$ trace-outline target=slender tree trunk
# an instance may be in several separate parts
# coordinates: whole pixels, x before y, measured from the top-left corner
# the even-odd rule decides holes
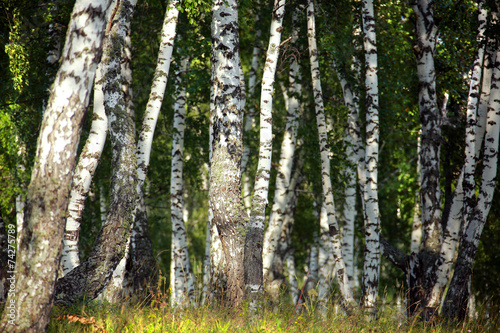
[[[358,175],[358,179],[362,200],[363,212],[365,211],[364,196],[366,186],[365,167],[365,150],[360,131],[359,116],[359,100],[351,86],[347,81],[344,75],[333,61],[333,66],[335,69],[343,90],[344,102],[349,111],[346,129],[346,153],[348,161],[351,165],[347,172],[349,179],[346,185],[345,193],[346,203],[344,207],[343,253],[350,285],[353,289],[355,280],[354,269],[354,222],[356,214],[355,199],[356,201],[356,175]]]
[[[291,56],[289,78],[289,92],[285,96],[287,108],[287,121],[280,152],[280,159],[276,181],[274,200],[268,226],[265,233],[264,240],[264,244],[262,257],[263,261],[263,277],[266,284],[271,281],[269,275],[277,249],[280,238],[284,217],[288,202],[288,194],[292,174],[293,162],[296,147],[299,110],[299,101],[297,97],[301,90],[301,76],[298,63],[294,57]],[[298,30],[294,28],[293,37],[294,43],[298,37]],[[294,22],[298,21],[298,13],[294,11]],[[275,63],[278,60],[274,59]]]
[[[184,203],[183,200],[183,154],[184,140],[185,118],[185,84],[182,79],[187,70],[188,63],[189,59],[185,58],[181,60],[181,65],[176,77],[176,83],[177,97],[174,106],[174,122],[173,126],[174,130],[172,146],[172,159],[171,186],[170,190],[171,196],[172,243],[172,254],[170,279],[171,299],[171,304],[174,308],[178,306],[183,307],[194,301],[194,288],[187,244],[186,231],[183,216]]]
[[[244,251],[247,217],[241,195],[241,178],[242,138],[241,105],[239,59],[238,14],[237,2],[233,0],[228,1],[214,0],[212,6],[212,43],[213,107],[210,111],[213,115],[212,134],[212,149],[210,179],[210,192],[209,205],[213,215],[213,222],[219,233],[226,259],[227,295],[229,304],[236,308],[240,305],[244,296]]]
[[[53,301],[54,287],[61,255],[64,224],[69,197],[72,173],[76,163],[74,158],[77,149],[83,117],[87,107],[97,64],[99,60],[99,51],[102,41],[105,23],[104,16],[110,1],[76,1],[70,21],[61,63],[44,115],[37,146],[37,157],[33,170],[25,207],[22,239],[16,260],[16,293],[8,298],[7,302],[15,302],[15,318],[9,317],[9,313],[4,311],[0,326],[0,330],[14,332],[41,332],[46,330]]]
[[[125,40],[135,6],[135,1],[131,2],[123,0],[117,3],[116,14],[109,20],[115,24],[108,25],[108,34],[103,47],[104,52],[102,61],[104,65],[102,74],[103,80],[104,106],[109,122],[109,132],[113,148],[111,186],[111,201],[106,223],[101,230],[89,258],[62,278],[57,281],[55,293],[56,302],[66,304],[80,301],[84,298],[91,300],[98,296],[109,281],[113,272],[126,252],[132,224],[134,220],[137,201],[137,167],[135,135],[135,125],[133,119],[128,111],[122,86],[121,61]]]
[[[255,182],[250,219],[245,241],[245,282],[247,295],[253,299],[260,296],[262,292],[263,276],[263,252],[265,210],[268,203],[268,195],[270,174],[271,168],[273,135],[272,130],[272,111],[273,95],[275,76],[279,53],[279,46],[281,42],[281,35],[285,6],[285,0],[275,0],[271,24],[269,44],[266,56],[266,62],[263,75],[260,107],[260,137],[259,158]]]
[[[260,12],[260,0],[257,0],[255,6],[256,10],[255,45],[253,49],[251,67],[249,74],[248,89],[248,100],[244,124],[244,134],[249,133],[252,128],[255,127],[255,116],[256,112],[254,103],[257,73],[259,63],[259,59],[261,55],[261,48],[259,44],[261,39],[262,32],[260,24],[261,17]],[[249,144],[244,142],[244,146],[241,166],[243,181],[243,195],[245,206],[247,210],[247,213],[250,217],[251,211],[251,180],[248,171],[248,165],[250,153],[250,148]]]
[[[472,272],[472,266],[484,225],[490,209],[496,184],[498,156],[499,135],[500,131],[500,46],[497,50],[490,94],[490,100],[487,117],[484,145],[483,168],[481,186],[476,204],[473,209],[469,217],[470,219],[465,230],[460,239],[460,245],[453,275],[443,306],[443,315],[461,320],[465,319],[469,297],[469,284]]]
[[[486,25],[487,11],[483,7],[484,2],[480,1],[478,19],[479,23],[477,40],[479,48],[474,62],[468,98],[467,107],[465,162],[457,182],[449,213],[441,247],[440,255],[436,270],[436,279],[427,303],[427,307],[432,313],[436,313],[441,303],[443,293],[449,280],[449,276],[455,256],[456,246],[460,232],[460,227],[465,228],[475,205],[475,184],[474,175],[484,134],[485,113],[481,116],[479,112],[480,99],[481,95],[480,90],[482,79],[491,83],[491,78],[485,78],[489,71],[485,67],[489,61],[484,62],[485,47],[484,36]]]
[[[363,0],[362,4],[365,59],[366,76],[365,74],[366,96],[366,183],[365,256],[363,274],[363,305],[371,317],[374,317],[376,313],[376,304],[378,293],[378,287],[380,267],[380,243],[379,239],[380,229],[380,213],[378,205],[378,148],[379,144],[378,89],[378,76],[377,51],[375,27],[375,18],[372,0]]]
[[[315,32],[314,9],[313,1],[309,0],[307,14],[309,51],[311,66],[311,72],[313,84],[313,92],[315,100],[315,104],[320,147],[323,193],[328,219],[328,227],[325,226],[321,228],[321,238],[328,239],[333,245],[333,253],[335,261],[337,280],[342,298],[343,306],[348,310],[355,308],[356,304],[353,297],[348,278],[342,253],[342,247],[339,227],[336,219],[330,174],[330,165],[328,140],[320,79],[319,65],[318,60],[318,52],[316,44]]]
[[[61,262],[64,275],[80,264],[79,251],[78,247],[80,226],[86,198],[90,189],[91,182],[103,150],[107,135],[108,121],[104,108],[101,76],[101,72],[103,64],[98,65],[94,87],[94,104],[92,122],[89,136],[82,151],[74,174],[73,181],[68,208],[68,213],[63,241],[64,245]]]

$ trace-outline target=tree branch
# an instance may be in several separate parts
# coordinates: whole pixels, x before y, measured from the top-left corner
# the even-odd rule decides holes
[[[409,260],[409,256],[405,253],[401,251],[396,248],[391,244],[380,234],[380,242],[382,253],[389,261],[406,273],[408,265]]]

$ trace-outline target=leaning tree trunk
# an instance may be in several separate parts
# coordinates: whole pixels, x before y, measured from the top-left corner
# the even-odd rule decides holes
[[[104,65],[102,74],[103,80],[104,106],[109,122],[109,130],[112,147],[111,201],[106,222],[99,234],[89,258],[62,278],[57,281],[55,293],[57,303],[68,304],[80,301],[84,298],[91,300],[96,298],[109,281],[113,272],[125,253],[127,247],[135,212],[137,201],[137,161],[135,151],[135,126],[134,121],[128,111],[124,94],[122,87],[121,60],[126,36],[135,5],[135,1],[122,1],[117,4],[115,16],[111,18],[115,24],[108,26],[109,30],[103,48],[104,52],[102,61]]]
[[[297,132],[299,112],[299,101],[297,96],[301,90],[299,65],[295,58],[291,56],[289,76],[289,93],[285,94],[287,110],[287,121],[280,152],[280,163],[279,161],[276,180],[274,200],[268,226],[265,233],[264,240],[264,244],[262,257],[263,261],[263,277],[265,284],[272,282],[273,278],[269,276],[280,238],[284,217],[288,202],[288,192],[291,178],[297,138]],[[293,32],[293,41],[295,42],[299,36],[296,27]],[[293,12],[294,22],[298,21],[297,17],[299,13]],[[271,31],[274,30],[272,25]],[[277,59],[272,59],[276,62]]]
[[[63,241],[64,247],[61,260],[62,270],[64,275],[80,264],[79,251],[78,247],[80,226],[86,198],[90,189],[91,182],[96,169],[105,144],[107,134],[108,120],[104,110],[101,73],[102,62],[98,67],[96,74],[94,89],[94,103],[92,123],[89,135],[80,155],[79,161],[74,173],[73,181],[68,208],[68,213]]]
[[[250,219],[245,241],[245,278],[246,292],[250,298],[254,299],[262,293],[263,275],[263,264],[262,260],[263,252],[264,230],[265,210],[268,203],[268,197],[269,183],[271,168],[273,135],[272,130],[272,109],[275,74],[278,60],[283,20],[285,9],[285,0],[275,0],[271,25],[269,43],[266,56],[266,63],[264,70],[261,88],[260,117],[260,137],[259,158],[255,180],[254,191]],[[279,236],[280,227],[277,230]]]
[[[356,304],[349,283],[342,253],[342,247],[339,227],[336,219],[332,185],[331,186],[328,135],[327,135],[320,76],[318,57],[318,52],[316,44],[315,31],[314,6],[312,1],[308,0],[308,6],[307,13],[309,52],[311,67],[312,84],[314,97],[318,130],[320,148],[323,191],[323,199],[326,207],[328,220],[328,225],[321,225],[321,236],[327,241],[332,243],[335,262],[337,279],[342,299],[343,306],[348,310],[355,308]]]
[[[443,305],[443,315],[461,320],[465,319],[469,297],[469,284],[472,273],[472,266],[484,225],[490,209],[496,184],[500,122],[500,46],[496,54],[495,66],[491,82],[490,101],[488,110],[484,143],[483,168],[481,186],[477,200],[469,217],[469,222],[460,239],[460,245],[454,271],[453,277]]]
[[[181,65],[176,77],[176,83],[177,97],[174,106],[174,122],[173,127],[174,131],[172,141],[172,154],[171,185],[170,189],[171,197],[172,242],[170,275],[171,303],[172,307],[185,307],[194,301],[194,288],[193,279],[187,244],[186,231],[185,223],[183,219],[183,211],[184,207],[183,196],[183,154],[184,140],[185,118],[185,105],[186,91],[185,84],[182,79],[187,70],[189,60],[185,58],[181,60]]]
[[[15,319],[11,322],[5,310],[0,325],[0,330],[7,330],[13,332],[38,332],[46,330],[54,297],[54,285],[57,275],[62,248],[62,239],[64,231],[64,224],[69,197],[72,173],[75,166],[75,157],[79,139],[83,116],[88,105],[90,93],[93,82],[105,26],[105,13],[110,1],[77,1],[73,10],[60,67],[55,80],[44,116],[37,145],[37,154],[26,201],[23,233],[15,267],[17,282],[15,295],[8,297],[7,302],[15,302]]]
[[[102,298],[112,303],[118,303],[130,295],[130,281],[129,277],[126,273],[127,269],[127,262],[130,256],[131,241],[132,237],[130,235],[127,245],[126,252],[115,269],[110,280],[104,289],[101,294]],[[121,61],[121,70],[122,80],[121,84],[127,112],[132,119],[135,119],[135,114],[133,102],[132,85],[132,75],[131,60],[132,62],[130,31],[128,31],[126,36]],[[136,208],[136,220],[137,216],[138,208]],[[137,206],[139,208],[139,202]]]
[[[433,13],[433,1],[419,0],[412,5],[417,18],[416,25],[417,42],[414,47],[417,63],[417,70],[419,82],[419,103],[421,127],[421,152],[420,156],[421,170],[421,197],[422,219],[422,244],[419,253],[410,257],[408,276],[409,296],[408,314],[412,315],[423,306],[435,281],[434,265],[438,258],[441,242],[441,207],[440,174],[441,118],[441,113],[437,105],[436,90],[436,76],[434,62],[434,53],[436,48],[437,32],[437,27],[434,22]],[[433,314],[426,312],[425,318]]]
[[[363,306],[370,316],[374,318],[376,311],[376,305],[378,290],[380,266],[380,243],[379,239],[380,229],[380,213],[378,203],[378,149],[379,145],[378,88],[378,80],[377,73],[378,69],[374,11],[372,0],[363,0],[362,3],[365,58],[365,66],[366,72],[365,76],[366,94],[366,152],[365,163],[366,169],[365,224],[365,256],[363,272]]]
[[[465,147],[465,160],[464,165],[457,181],[443,237],[439,260],[436,269],[436,279],[426,306],[429,312],[436,313],[441,303],[443,293],[449,281],[449,276],[454,262],[460,229],[465,230],[475,205],[475,190],[476,186],[474,176],[482,142],[484,138],[484,130],[486,123],[486,115],[483,111],[484,107],[480,108],[481,100],[481,86],[483,80],[491,86],[491,70],[487,56],[485,59],[485,35],[487,11],[483,6],[485,1],[480,1],[478,19],[479,23],[477,39],[479,48],[474,62],[467,104],[467,113]]]
[[[154,282],[154,272],[156,261],[153,255],[148,223],[144,194],[144,184],[149,164],[154,133],[168,79],[169,71],[173,49],[179,12],[180,0],[171,0],[167,5],[161,33],[160,45],[156,67],[148,102],[146,108],[141,129],[138,140],[137,147],[138,178],[137,193],[139,200],[135,220],[133,226],[127,273],[132,275],[132,284],[133,294],[140,298],[145,297],[147,285]]]
[[[209,205],[213,215],[213,222],[217,228],[223,247],[226,261],[227,291],[227,299],[231,306],[238,307],[243,300],[245,283],[244,278],[244,252],[246,225],[247,216],[241,196],[241,174],[240,170],[242,153],[242,132],[239,57],[238,14],[238,8],[236,0],[214,0],[212,6],[212,68],[213,108],[209,111],[213,114],[212,135],[212,150],[209,186],[210,190]]]

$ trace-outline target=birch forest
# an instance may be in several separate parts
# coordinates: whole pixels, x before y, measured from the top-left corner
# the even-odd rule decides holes
[[[2,0],[0,8],[0,332],[64,331],[62,321],[102,332],[120,331],[183,332],[177,322],[190,311],[210,311],[232,317],[227,326],[185,331],[256,332],[345,332],[338,319],[378,326],[389,312],[393,325],[376,331],[410,332],[414,324],[425,329],[439,325],[476,325],[477,331],[497,332],[500,322],[500,204],[498,158],[500,127],[500,8],[497,0],[356,0],[342,1],[320,0]],[[153,311],[163,325],[113,328],[83,312],[103,306],[122,311]],[[265,327],[255,323],[268,312],[284,314]],[[312,326],[299,326],[307,315]]]

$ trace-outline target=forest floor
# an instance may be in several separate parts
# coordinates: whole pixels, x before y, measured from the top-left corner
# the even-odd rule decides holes
[[[245,310],[235,311],[213,306],[204,306],[196,308],[189,308],[182,311],[172,309],[167,303],[153,301],[151,305],[135,306],[124,304],[111,304],[97,301],[67,308],[58,306],[54,307],[48,332],[148,332],[190,332],[212,332],[216,333],[233,332],[298,332],[303,333],[318,332],[378,332],[382,333],[397,332],[482,332],[500,332],[500,314],[485,316],[480,313],[475,320],[452,324],[437,321],[432,325],[423,323],[415,319],[409,320],[394,307],[386,306],[376,321],[367,322],[362,315],[344,316],[336,314],[333,305],[324,317],[310,305],[304,304],[301,310],[294,311],[294,306],[263,306],[256,312]]]

